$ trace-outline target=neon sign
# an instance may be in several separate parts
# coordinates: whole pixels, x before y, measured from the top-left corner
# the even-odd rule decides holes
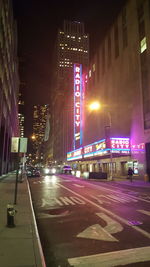
[[[91,158],[98,157],[106,155],[110,156],[110,150],[113,154],[122,155],[126,155],[130,154],[130,139],[128,138],[110,138],[110,142],[111,143],[107,144],[106,139],[103,139],[88,145],[83,147],[67,153],[67,160],[74,160],[87,158]]]
[[[68,161],[71,160],[75,160],[83,158],[82,157],[82,148],[80,148],[71,152],[68,152],[67,155],[67,159]]]
[[[80,147],[82,143],[82,65],[80,64],[74,64],[74,149]]]
[[[111,148],[114,149],[129,149],[130,147],[130,143],[129,138],[111,138]]]

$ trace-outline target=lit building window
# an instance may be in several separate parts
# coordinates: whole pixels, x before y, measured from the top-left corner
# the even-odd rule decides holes
[[[145,37],[141,40],[140,45],[140,52],[143,53],[147,48],[146,37]]]
[[[93,71],[94,73],[95,71],[95,65],[94,63],[92,67]]]

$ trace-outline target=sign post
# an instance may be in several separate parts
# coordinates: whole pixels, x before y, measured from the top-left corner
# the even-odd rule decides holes
[[[17,198],[18,184],[19,168],[20,160],[19,153],[26,153],[27,151],[27,138],[12,137],[11,144],[11,152],[14,153],[18,153],[17,169],[16,174],[15,188],[14,199],[14,204],[17,204]]]
[[[18,184],[19,169],[20,158],[19,158],[20,144],[20,139],[19,137],[18,146],[18,156],[17,169],[16,174],[15,189],[14,200],[14,204],[17,204],[17,198]]]

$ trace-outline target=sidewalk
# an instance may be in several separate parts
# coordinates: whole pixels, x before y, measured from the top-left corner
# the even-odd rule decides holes
[[[149,188],[150,186],[150,182],[146,181],[145,181],[141,178],[142,179],[133,176],[133,178],[132,183],[129,179],[125,178],[113,178],[113,181],[120,184],[128,185],[136,187],[140,187]]]
[[[0,231],[0,266],[5,267],[46,267],[38,233],[35,219],[30,195],[30,192],[27,179],[24,180],[23,183],[18,183],[17,204],[13,206],[17,211],[14,220],[15,227],[11,228],[7,226],[7,204],[14,204],[15,182],[16,177],[15,173],[9,175],[4,177],[0,177]]]

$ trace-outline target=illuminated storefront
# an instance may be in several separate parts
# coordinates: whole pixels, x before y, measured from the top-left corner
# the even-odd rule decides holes
[[[140,166],[139,167],[138,161],[131,159],[131,151],[137,154],[141,153],[143,154],[145,149],[143,143],[138,145],[130,145],[130,138],[122,138],[118,137],[118,138],[111,137],[109,141],[107,139],[103,139],[88,145],[84,146],[72,151],[67,153],[67,161],[73,165],[75,164],[81,172],[91,171],[95,171],[97,172],[101,171],[110,173],[110,168],[111,162],[113,167],[113,174],[117,176],[126,175],[127,177],[127,171],[128,167],[132,167],[135,175],[138,175]],[[111,160],[111,155],[112,157],[112,163]]]

